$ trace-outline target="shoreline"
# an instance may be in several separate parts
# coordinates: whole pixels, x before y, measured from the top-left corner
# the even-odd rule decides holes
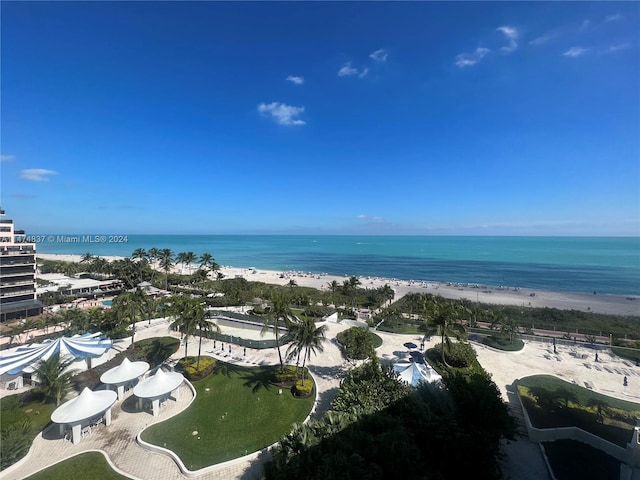
[[[395,290],[395,301],[408,293],[428,293],[450,299],[463,299],[484,304],[505,305],[539,308],[573,309],[588,312],[628,316],[640,316],[640,297],[633,295],[593,294],[535,289],[481,286],[448,282],[395,280],[386,278],[360,276],[361,288],[378,288],[387,284]],[[327,290],[327,284],[335,280],[340,284],[349,276],[343,276],[304,272],[281,271],[245,268],[229,266],[221,266],[220,271],[227,278],[243,277],[247,279],[271,284],[286,285],[293,279],[300,286],[311,287],[323,290]],[[83,255],[69,254],[37,254],[38,258],[79,263]],[[129,258],[117,256],[100,256],[110,261]],[[173,267],[173,273],[181,273],[181,267],[177,265]]]

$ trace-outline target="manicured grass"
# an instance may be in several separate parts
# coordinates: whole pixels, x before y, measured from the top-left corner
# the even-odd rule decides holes
[[[524,405],[533,425],[538,428],[549,428],[575,426],[623,447],[630,441],[636,417],[640,416],[640,404],[617,399],[603,395],[580,386],[565,382],[555,377],[546,375],[537,375],[520,379],[517,384]]]
[[[110,466],[102,454],[95,452],[91,452],[75,456],[28,477],[27,480],[84,480],[88,479],[115,480],[129,479],[129,477],[121,475],[114,471]]]
[[[26,392],[21,394],[11,395],[0,400],[0,423],[1,429],[0,452],[0,468],[4,469],[22,458],[28,451],[34,438],[49,423],[51,414],[56,406],[52,403],[43,404],[33,392]]]
[[[572,440],[560,440],[552,442],[542,442],[555,477],[559,480],[589,480],[618,479],[620,475],[620,462],[613,457],[584,443]]]
[[[303,422],[313,406],[314,398],[298,399],[293,397],[289,389],[282,388],[282,394],[278,394],[280,388],[271,384],[275,367],[242,367],[218,362],[218,372],[192,384],[197,389],[197,398],[188,409],[175,417],[144,430],[142,437],[147,442],[170,449],[178,455],[188,469],[193,470],[239,457],[266,447],[276,442],[284,435],[289,433],[294,422]]]

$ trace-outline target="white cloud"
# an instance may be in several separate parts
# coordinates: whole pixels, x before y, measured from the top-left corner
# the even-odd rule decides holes
[[[509,42],[508,46],[503,46],[500,50],[505,53],[510,53],[514,51],[518,48],[518,44],[516,41],[519,35],[517,30],[515,27],[507,26],[502,26],[497,28],[497,30],[503,33],[507,38]]]
[[[465,53],[457,55],[455,64],[459,67],[462,68],[475,65],[483,59],[491,50],[483,47],[479,47],[472,53]]]
[[[626,49],[630,48],[631,45],[628,43],[622,43],[624,44],[620,44],[612,45],[608,48],[607,53],[610,53]]]
[[[586,53],[590,49],[579,47],[572,47],[561,55],[571,57],[577,57],[582,55]]]
[[[369,57],[376,61],[381,62],[386,62],[388,56],[388,52],[384,49],[379,49],[369,55]]]
[[[360,220],[361,220],[374,223],[386,223],[385,219],[383,217],[377,216],[371,216],[363,214],[359,214],[356,218]]]
[[[12,161],[15,159],[15,155],[0,155],[0,161],[4,162],[5,161]]]
[[[45,169],[25,169],[20,172],[20,178],[31,181],[44,182],[49,181],[48,175],[56,175],[57,173],[56,171]]]
[[[258,112],[264,115],[270,115],[278,124],[287,126],[298,125],[304,125],[307,123],[297,117],[304,112],[304,107],[291,106],[278,102],[273,102],[269,104],[261,103],[258,106]]]
[[[612,14],[605,17],[605,21],[608,22],[621,20],[624,17],[619,13],[614,13],[616,14]]]
[[[529,42],[530,45],[538,46],[543,45],[549,42],[549,41],[552,37],[548,34],[545,34],[534,39]]]
[[[365,67],[360,73],[358,76],[360,78],[362,78],[368,74],[369,70],[369,69]]]
[[[304,84],[304,77],[300,76],[294,76],[290,75],[285,79],[297,85],[301,85]]]
[[[343,76],[351,76],[356,75],[359,73],[358,69],[352,67],[350,62],[348,62],[342,66],[339,70],[338,72],[338,76],[342,77]]]
[[[587,19],[583,21],[580,27],[580,30],[586,30],[589,26],[591,22],[589,22],[591,21]]]

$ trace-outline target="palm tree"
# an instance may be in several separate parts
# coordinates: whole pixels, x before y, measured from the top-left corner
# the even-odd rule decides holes
[[[298,320],[292,323],[289,329],[293,337],[290,345],[287,350],[286,354],[288,359],[296,357],[296,368],[298,367],[301,354],[303,359],[302,368],[302,379],[304,382],[305,376],[305,365],[307,360],[310,360],[312,353],[322,352],[324,348],[323,343],[326,339],[326,325],[317,327],[313,319],[305,316],[302,320]]]
[[[153,283],[156,266],[156,264],[159,258],[159,253],[160,251],[155,247],[153,247],[148,250],[148,257],[152,267],[151,276],[151,283]]]
[[[168,249],[162,249],[159,253],[159,257],[160,267],[165,273],[165,290],[169,289],[168,288],[168,274],[174,266],[174,261],[173,254],[172,250]]]
[[[41,360],[34,368],[34,372],[37,377],[38,389],[43,393],[45,398],[43,403],[47,400],[55,400],[58,407],[72,384],[73,371],[65,371],[74,360],[61,360],[60,353],[56,353],[45,360]]]
[[[175,295],[171,297],[171,311],[174,317],[174,321],[170,325],[171,329],[180,331],[185,343],[185,359],[188,355],[188,337],[194,334],[198,328],[200,331],[200,336],[197,368],[199,368],[202,338],[202,333],[214,328],[214,325],[206,319],[206,313],[205,304],[200,299],[182,295]]]
[[[84,253],[81,258],[80,263],[91,263],[94,258],[94,256],[90,253]]]
[[[451,366],[446,362],[445,353],[445,346],[448,351],[451,347],[451,336],[455,337],[458,341],[465,335],[465,330],[463,326],[455,321],[456,315],[455,307],[451,305],[446,305],[442,307],[432,320],[437,328],[437,335],[441,337],[441,354],[444,365],[448,368]]]
[[[197,257],[194,252],[189,251],[184,253],[184,263],[188,266],[189,270],[189,274],[191,273],[192,267],[191,268],[192,263],[196,262],[198,258]]]
[[[147,252],[142,248],[139,248],[135,249],[131,256],[131,258],[135,260],[137,259],[138,260],[139,270],[139,279],[141,283],[142,281],[142,274],[143,266],[145,261],[148,261],[149,256]]]
[[[181,274],[182,275],[184,271],[184,267],[186,262],[186,252],[178,252],[175,258],[176,262],[177,263],[181,265],[180,275]]]
[[[134,292],[126,292],[117,296],[113,301],[112,308],[120,322],[129,321],[131,325],[131,330],[132,332],[131,339],[132,346],[134,342],[136,317],[139,315],[144,316],[149,299],[144,292],[138,287]]]
[[[198,372],[200,362],[202,339],[204,333],[208,339],[209,337],[209,333],[213,331],[220,333],[220,327],[215,323],[208,320],[205,310],[205,314],[202,318],[198,318],[197,323],[197,328],[199,332],[199,340],[197,360],[196,369]],[[204,305],[202,302],[203,309],[204,311]]]
[[[264,326],[261,332],[263,335],[269,328],[273,327],[276,341],[276,345],[278,352],[280,364],[280,370],[284,371],[284,362],[280,348],[279,325],[281,319],[288,328],[292,321],[291,319],[293,315],[289,306],[288,300],[281,292],[275,292],[272,298],[272,305],[270,314],[266,317]]]
[[[199,260],[200,264],[200,268],[205,269],[203,270],[209,271],[210,267],[214,264],[215,264],[214,257],[209,253],[205,252],[200,256]]]

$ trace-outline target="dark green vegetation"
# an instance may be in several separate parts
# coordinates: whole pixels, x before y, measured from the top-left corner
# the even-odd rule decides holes
[[[90,477],[91,478],[103,480],[116,480],[127,479],[130,478],[119,474],[112,469],[103,455],[97,452],[90,452],[75,456],[69,459],[59,463],[31,476],[27,477],[28,480],[85,480]]]
[[[345,359],[350,361],[357,360],[362,360],[375,356],[375,348],[379,347],[382,343],[382,338],[374,333],[362,327],[352,327],[337,334],[337,340],[340,344],[342,354]]]
[[[455,313],[455,318],[471,327],[482,326],[497,332],[502,336],[511,338],[519,332],[527,333],[534,329],[554,330],[558,332],[567,332],[567,336],[571,338],[577,333],[589,336],[605,336],[612,335],[614,343],[627,346],[635,346],[629,341],[640,340],[640,317],[628,317],[573,310],[563,310],[552,308],[534,308],[523,306],[505,306],[476,303],[468,300],[452,300],[426,293],[412,293],[406,295],[391,306],[385,309],[375,318],[374,322],[385,321],[378,329],[398,333],[414,333],[418,331],[433,333],[433,326],[428,324],[444,309],[452,309]]]
[[[516,338],[511,340],[503,336],[490,335],[486,336],[483,336],[481,340],[483,344],[484,344],[493,348],[506,351],[521,351],[524,347],[524,342],[521,340]]]
[[[266,479],[343,479],[347,480],[400,478],[423,479],[463,478],[486,479],[497,479],[501,477],[499,465],[499,443],[502,438],[512,438],[515,433],[514,423],[500,397],[497,387],[476,362],[472,371],[463,374],[454,369],[444,372],[447,391],[425,385],[415,389],[398,381],[396,376],[390,369],[382,367],[376,357],[349,371],[343,380],[338,394],[332,403],[332,408],[322,419],[312,421],[305,425],[296,425],[291,433],[282,439],[274,451],[273,461],[265,465]]]
[[[284,433],[289,431],[293,423],[303,421],[309,413],[314,402],[314,398],[297,399],[287,390],[281,389],[271,383],[277,367],[261,367],[245,368],[218,361],[216,373],[193,383],[197,391],[196,400],[188,409],[177,416],[148,428],[142,435],[143,440],[173,450],[190,470],[194,470],[241,456],[263,448],[277,441]]]
[[[108,370],[121,364],[122,360],[126,357],[131,361],[147,361],[152,369],[159,365],[177,351],[180,341],[172,337],[156,337],[154,338],[146,339],[136,342],[126,350],[115,355],[112,359],[105,363],[86,371],[80,373],[74,376],[72,380],[76,391],[80,392],[86,387],[93,390],[101,384],[100,377]]]
[[[551,467],[557,480],[617,480],[620,476],[620,462],[609,455],[584,443],[572,440],[559,440],[554,442],[544,442],[543,445]]]
[[[12,465],[26,454],[34,438],[49,422],[51,414],[55,408],[54,402],[42,404],[43,394],[33,391],[8,396],[0,399],[0,417],[1,421],[0,440],[0,470]]]
[[[630,441],[636,418],[640,416],[640,404],[617,399],[597,393],[580,386],[565,382],[555,377],[546,375],[537,375],[520,379],[517,384],[523,403],[530,417],[533,426],[539,428],[549,428],[575,426],[623,447]]]
[[[624,358],[636,364],[636,365],[640,364],[640,341],[635,341],[637,342],[628,343],[626,347],[612,347],[612,352],[622,358]]]

